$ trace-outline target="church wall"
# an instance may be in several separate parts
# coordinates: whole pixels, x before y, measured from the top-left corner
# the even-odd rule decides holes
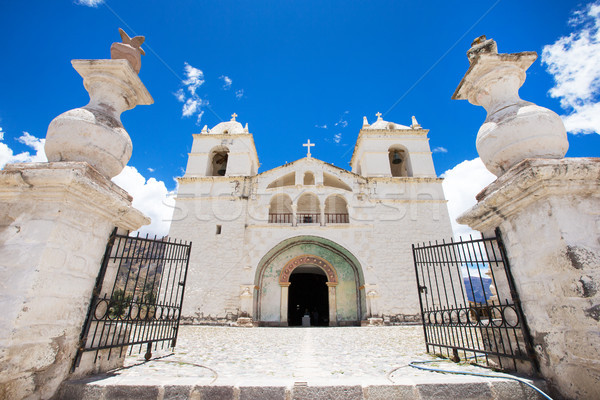
[[[281,271],[287,262],[298,256],[308,254],[320,257],[332,264],[336,271],[339,283],[336,288],[336,305],[338,321],[357,321],[363,317],[358,315],[359,308],[358,303],[358,289],[361,285],[360,278],[354,270],[351,264],[341,256],[331,250],[320,245],[320,242],[327,242],[319,237],[304,235],[295,238],[305,240],[309,238],[314,243],[299,243],[291,246],[279,254],[267,264],[258,266],[256,285],[260,287],[258,294],[260,303],[259,320],[267,322],[280,322],[281,290],[279,283],[279,278]],[[364,310],[364,305],[360,308]],[[340,251],[344,250],[340,247]]]
[[[184,183],[180,182],[179,192],[170,233],[171,237],[193,241],[188,273],[185,296],[183,303],[182,316],[184,323],[223,323],[236,318],[239,312],[239,297],[241,274],[243,270],[245,218],[247,211],[247,201],[239,196],[231,196],[240,185],[238,181],[232,181],[219,177],[202,181]],[[217,225],[221,226],[221,233],[217,233]]]
[[[394,321],[413,321],[419,312],[411,244],[419,242],[452,237],[452,233],[441,186],[441,179],[382,178],[370,181],[363,191],[364,200],[357,200],[360,193],[357,188],[354,194],[335,188],[322,188],[319,197],[323,201],[332,193],[342,193],[348,201],[351,220],[349,224],[313,225],[292,226],[266,223],[270,199],[278,192],[288,192],[293,198],[296,187],[271,189],[262,195],[255,194],[247,201],[243,199],[231,200],[231,193],[241,192],[247,182],[215,176],[209,184],[203,180],[193,180],[180,186],[178,209],[187,202],[196,202],[186,198],[186,191],[206,198],[187,210],[193,221],[179,221],[172,224],[171,236],[194,241],[183,315],[190,321],[199,321],[203,318],[209,321],[224,320],[228,313],[235,316],[239,311],[239,285],[252,285],[259,262],[266,253],[283,240],[300,235],[312,235],[326,238],[352,251],[362,266],[366,284],[376,286],[380,313]],[[273,318],[279,318],[279,285],[267,301],[278,305],[272,309]],[[222,224],[222,235],[215,235],[216,224]],[[340,309],[344,307],[344,298],[339,298]],[[226,198],[216,200],[220,191]],[[180,214],[177,209],[175,219]]]

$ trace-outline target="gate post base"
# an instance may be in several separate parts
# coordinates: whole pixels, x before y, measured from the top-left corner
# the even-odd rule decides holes
[[[600,179],[600,158],[571,158],[567,159],[526,159],[513,167],[477,195],[479,203],[460,217],[457,221],[487,234],[499,226],[509,260],[515,284],[532,338],[542,374],[552,387],[567,398],[596,399],[600,374],[600,335],[597,327],[600,322],[600,245]],[[509,288],[497,288],[499,292]]]
[[[56,162],[52,163],[33,163],[8,165],[0,174],[0,279],[4,288],[0,294],[3,306],[0,322],[0,398],[51,398],[62,381],[66,379],[77,349],[80,335],[108,237],[114,226],[132,231],[149,222],[148,218],[131,206],[131,196],[85,162]]]

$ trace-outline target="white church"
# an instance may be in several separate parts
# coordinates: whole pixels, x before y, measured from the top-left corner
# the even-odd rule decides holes
[[[453,236],[441,179],[436,176],[426,130],[422,128],[413,116],[411,127],[385,121],[378,112],[376,121],[370,125],[365,117],[352,156],[349,171],[312,157],[310,140],[304,146],[308,149],[306,157],[259,174],[259,161],[252,134],[232,114],[232,119],[193,135],[193,143],[185,174],[178,179],[179,187],[170,235],[193,241],[181,318],[187,323],[210,324],[235,324],[249,326],[342,326],[408,323],[421,321],[411,244]]]

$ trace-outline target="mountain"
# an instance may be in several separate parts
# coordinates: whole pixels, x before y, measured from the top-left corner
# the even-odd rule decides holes
[[[470,280],[467,276],[463,278],[467,296],[469,301],[474,301],[478,303],[484,303],[491,295],[490,286],[492,282],[492,278],[484,278],[474,277]],[[473,292],[475,296],[475,301],[473,298]],[[483,286],[481,285],[483,280]]]

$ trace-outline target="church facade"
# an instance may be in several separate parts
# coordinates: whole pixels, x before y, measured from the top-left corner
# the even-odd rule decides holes
[[[382,120],[380,113],[372,125],[365,118],[354,149],[350,172],[312,157],[310,140],[307,144],[307,157],[258,174],[259,162],[252,134],[236,120],[234,114],[232,119],[193,135],[193,143],[185,174],[180,178],[170,236],[193,241],[181,318],[185,323],[236,323],[244,325],[281,326],[308,324],[326,326],[417,322],[420,314],[411,244],[438,238],[451,237],[452,233],[441,179],[436,176],[426,131],[413,119],[411,127]]]

